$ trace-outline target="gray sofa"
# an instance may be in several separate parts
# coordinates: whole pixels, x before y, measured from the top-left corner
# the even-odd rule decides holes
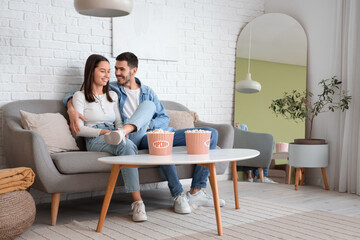
[[[55,226],[57,217],[61,193],[79,192],[83,192],[99,190],[105,190],[107,185],[111,168],[111,165],[98,162],[97,158],[110,155],[106,153],[90,152],[85,150],[84,139],[80,137],[75,137],[80,151],[73,151],[50,154],[49,153],[42,137],[36,132],[23,129],[21,125],[19,109],[33,113],[54,113],[59,112],[67,118],[67,114],[64,106],[62,102],[58,100],[24,100],[9,103],[3,107],[3,123],[4,145],[6,162],[8,167],[28,167],[32,168],[36,175],[35,181],[32,187],[52,195],[51,220],[51,224]],[[217,129],[219,133],[218,147],[223,148],[233,148],[234,134],[233,127],[228,124],[213,124],[199,121],[194,123],[196,127],[208,126]],[[140,183],[151,183],[165,181],[158,166],[144,166],[139,169]],[[192,178],[193,166],[189,165],[177,166],[178,175],[180,179]],[[161,101],[167,110],[189,111],[186,107],[178,103],[169,101]],[[228,166],[228,163],[217,164],[217,174],[223,174]],[[183,147],[174,147],[173,152],[186,149]],[[147,154],[148,150],[141,150],[139,154]],[[121,176],[118,181],[118,185],[123,185]]]

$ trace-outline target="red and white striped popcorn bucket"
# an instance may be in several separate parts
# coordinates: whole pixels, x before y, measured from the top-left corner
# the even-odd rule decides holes
[[[210,144],[211,131],[203,131],[199,130],[197,131],[195,130],[185,131],[186,143],[186,145],[188,154],[209,154]]]
[[[171,155],[172,153],[173,142],[174,136],[174,132],[159,133],[155,132],[147,132],[148,146],[150,155]]]

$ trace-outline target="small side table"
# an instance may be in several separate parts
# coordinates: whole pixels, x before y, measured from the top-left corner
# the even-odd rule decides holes
[[[291,143],[289,146],[289,165],[296,168],[295,185],[295,189],[297,191],[300,178],[303,186],[304,178],[305,168],[321,168],[322,175],[325,188],[327,190],[329,189],[328,186],[325,169],[328,165],[328,144],[309,145],[307,144],[298,144]]]

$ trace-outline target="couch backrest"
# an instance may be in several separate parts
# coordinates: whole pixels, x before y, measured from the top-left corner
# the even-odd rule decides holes
[[[166,110],[170,110],[185,111],[189,111],[189,109],[183,105],[179,103],[176,102],[163,100],[164,101],[161,101],[164,106]]]
[[[55,113],[59,112],[69,121],[65,106],[61,100],[19,100],[21,101],[16,101],[6,104],[3,108],[3,112],[4,122],[7,119],[12,119],[21,126],[20,115],[19,110],[27,111],[28,112],[40,114],[43,113]],[[166,109],[169,110],[188,111],[188,108],[181,104],[171,101],[161,101]],[[74,136],[76,140],[78,146],[81,150],[85,150],[85,143],[83,138],[81,137]]]

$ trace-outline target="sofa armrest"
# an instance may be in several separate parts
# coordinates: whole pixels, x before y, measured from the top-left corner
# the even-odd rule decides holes
[[[233,148],[234,138],[234,131],[233,127],[229,124],[220,124],[210,123],[202,121],[199,121],[194,123],[195,125],[195,127],[209,127],[213,128],[217,130],[219,135],[218,140],[218,146],[223,149],[228,148]]]
[[[53,192],[46,186],[50,186],[56,183],[61,174],[58,171],[51,158],[46,145],[42,137],[37,132],[23,129],[14,119],[8,118],[3,123],[3,130],[4,138],[5,156],[7,163],[10,167],[29,167],[35,172],[36,176],[34,185],[39,189],[48,192]],[[46,184],[42,183],[40,179],[47,179]]]

